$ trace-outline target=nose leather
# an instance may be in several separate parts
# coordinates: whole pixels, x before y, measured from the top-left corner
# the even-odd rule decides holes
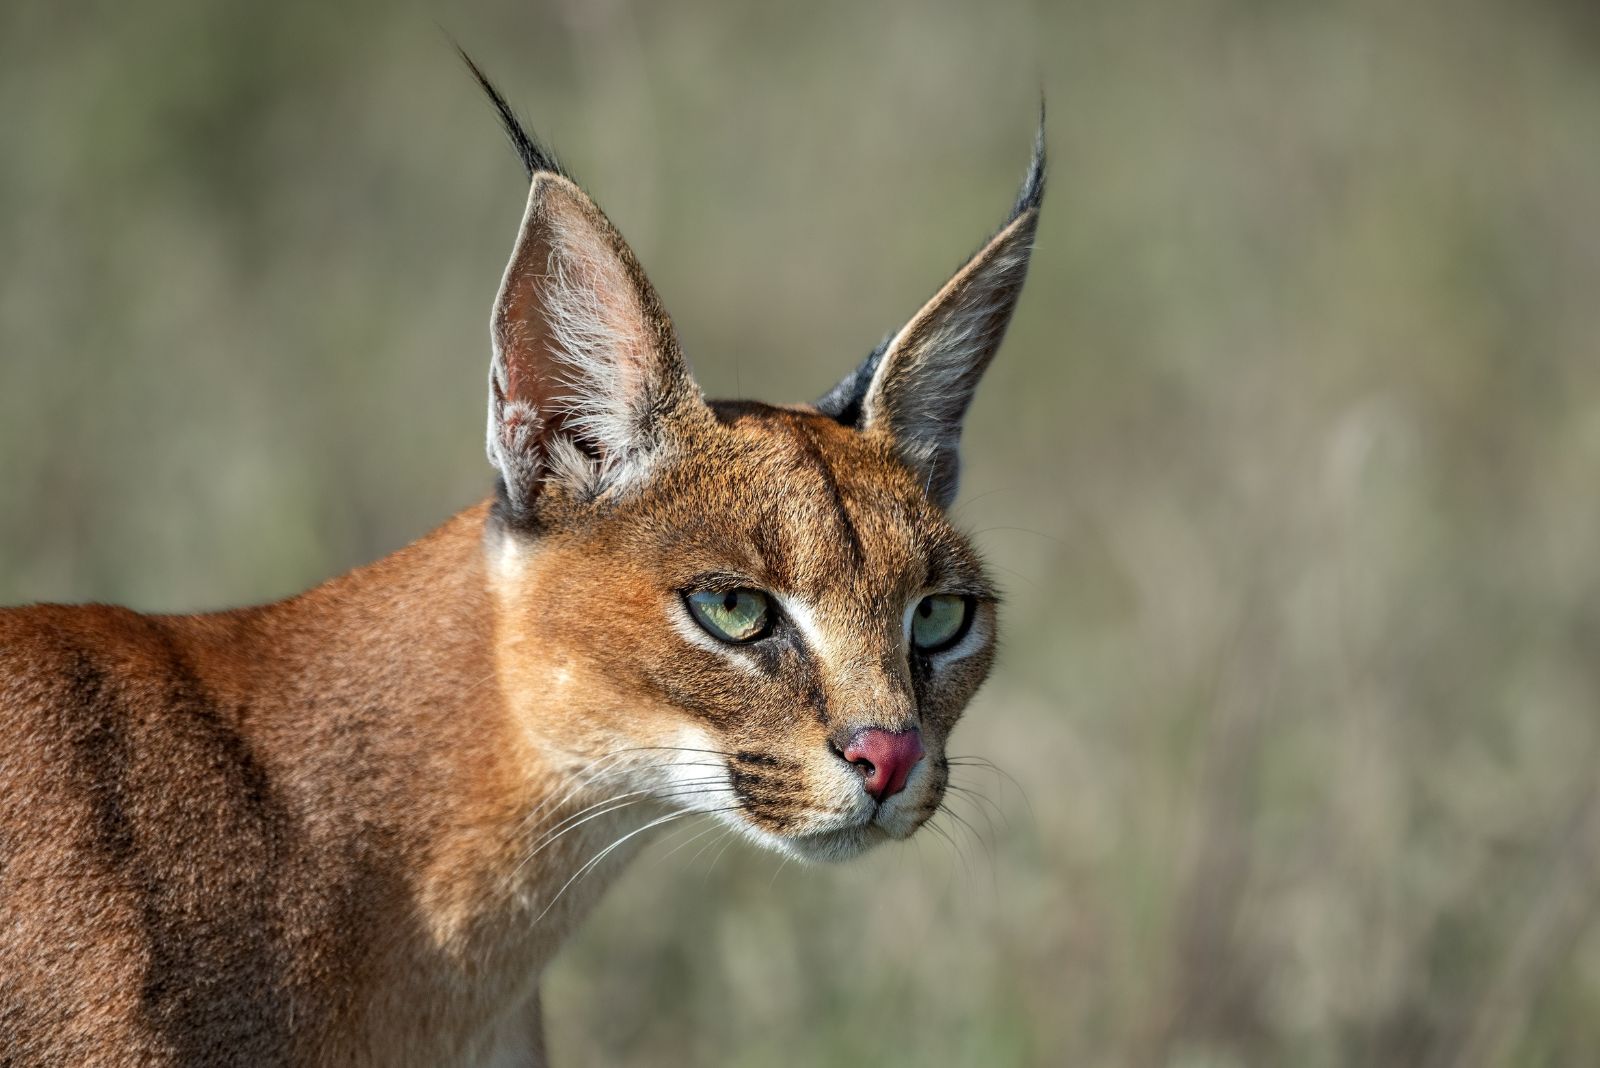
[[[865,728],[856,732],[842,751],[843,758],[861,772],[866,790],[875,800],[882,802],[901,791],[924,751],[919,731],[915,729],[901,732],[893,732],[877,728]]]

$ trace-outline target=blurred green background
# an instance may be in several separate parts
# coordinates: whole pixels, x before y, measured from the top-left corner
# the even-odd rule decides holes
[[[847,868],[801,869],[739,846],[661,843],[634,865],[547,979],[546,1005],[556,1063],[567,1065],[1570,1065],[1595,1062],[1600,1031],[1600,18],[1591,4],[1508,3],[721,3],[249,4],[21,1],[0,13],[0,602],[97,599],[182,611],[281,597],[404,544],[489,488],[481,447],[488,308],[523,204],[522,176],[440,29],[473,51],[609,210],[655,278],[708,392],[797,401],[817,395],[917,305],[1002,218],[1024,168],[1040,84],[1048,92],[1053,173],[1033,273],[1012,333],[969,421],[960,521],[977,535],[1008,593],[1001,663],[952,743],[1005,769],[956,779],[992,802],[954,801],[964,819]]]

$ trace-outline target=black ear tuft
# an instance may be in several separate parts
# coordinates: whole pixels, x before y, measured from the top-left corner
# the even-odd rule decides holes
[[[882,342],[851,372],[847,375],[826,394],[815,402],[816,410],[847,427],[859,428],[865,397],[892,336]]]
[[[1039,120],[1028,174],[1014,204],[1008,223],[1030,210],[1037,210],[1041,204],[1045,189],[1046,178],[1045,101],[1041,92],[1039,111]]]
[[[538,173],[553,173],[572,179],[551,151],[527,131],[503,96],[467,53],[458,45],[456,50],[496,110],[506,133],[530,180]]]

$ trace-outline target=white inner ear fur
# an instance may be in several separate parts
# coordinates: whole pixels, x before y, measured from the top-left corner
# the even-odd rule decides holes
[[[649,464],[644,427],[652,391],[649,379],[650,343],[643,313],[632,290],[633,283],[601,235],[552,219],[548,236],[550,250],[541,284],[541,309],[552,341],[550,355],[560,383],[553,405],[562,413],[564,434],[550,443],[547,460],[551,473],[597,491],[642,476]],[[598,462],[577,445],[578,440],[590,443],[599,456]]]
[[[558,383],[548,401],[551,411],[539,411],[519,398],[506,397],[497,422],[491,405],[490,454],[511,481],[550,476],[596,493],[641,476],[648,465],[650,440],[647,422],[658,387],[654,333],[633,279],[608,232],[589,215],[588,199],[565,179],[541,174],[532,186],[517,245],[502,281],[495,322],[495,368],[502,390],[509,361],[535,365]],[[542,471],[522,470],[545,419],[559,412],[562,432],[543,438]],[[528,262],[524,253],[534,241],[548,247],[543,262]],[[530,316],[540,316],[543,330],[530,329]],[[503,430],[508,423],[516,429],[511,441]]]
[[[643,315],[631,293],[631,283],[610,250],[594,247],[601,242],[593,235],[578,241],[564,227],[555,223],[550,239],[551,248],[542,285],[542,311],[554,343],[550,355],[557,365],[564,391],[554,398],[572,432],[607,452],[622,452],[636,446],[639,408],[649,393],[646,369],[650,358]]]

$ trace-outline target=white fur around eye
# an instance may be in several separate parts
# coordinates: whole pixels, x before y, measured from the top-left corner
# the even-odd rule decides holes
[[[731,663],[752,674],[759,675],[761,671],[751,657],[748,646],[733,644],[719,640],[707,633],[699,623],[695,621],[680,598],[673,598],[677,603],[668,609],[668,617],[677,633],[691,644],[701,649],[715,653]]]
[[[817,658],[826,663],[836,663],[834,653],[836,644],[820,623],[811,606],[798,598],[779,597],[778,601],[784,612],[795,624],[800,631],[807,646]]]

